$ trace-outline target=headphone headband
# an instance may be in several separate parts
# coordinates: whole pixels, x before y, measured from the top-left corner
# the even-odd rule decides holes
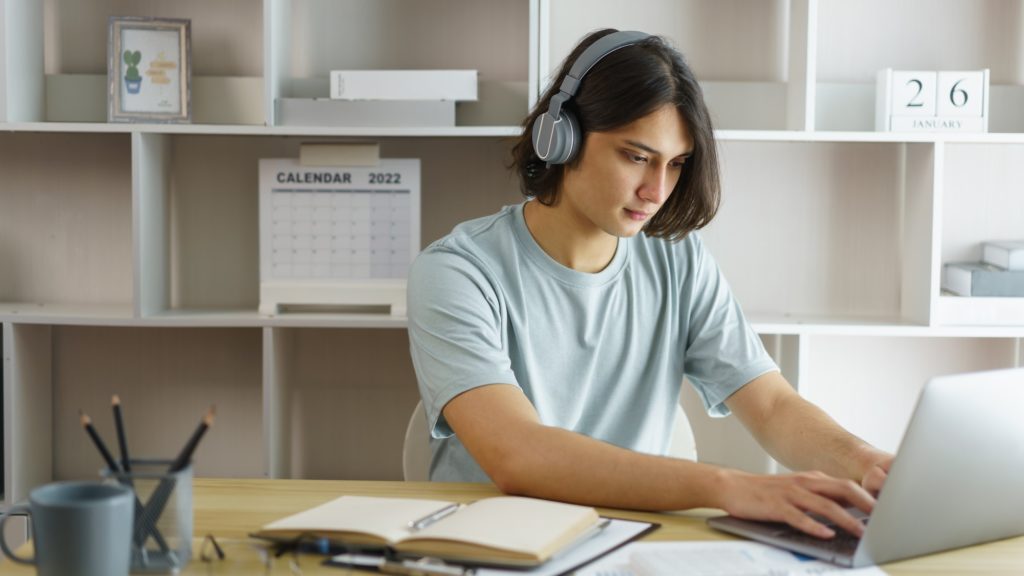
[[[607,55],[621,48],[638,43],[650,36],[646,33],[635,31],[617,31],[599,39],[589,46],[576,60],[560,86],[560,91],[564,92],[570,96],[574,96],[582,79],[590,70],[596,64]]]

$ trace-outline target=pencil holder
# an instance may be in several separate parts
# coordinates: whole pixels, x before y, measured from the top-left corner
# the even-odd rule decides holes
[[[174,472],[170,471],[172,460],[142,459],[130,459],[131,472],[114,472],[104,469],[103,475],[133,488],[136,496],[132,546],[131,573],[170,573],[179,571],[190,561],[193,531],[192,488],[193,469],[191,465]]]

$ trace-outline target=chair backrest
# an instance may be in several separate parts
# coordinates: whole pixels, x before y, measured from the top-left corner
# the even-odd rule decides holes
[[[405,481],[428,481],[430,461],[431,457],[429,443],[429,431],[427,425],[426,417],[422,402],[418,402],[411,415],[407,426],[403,448],[403,476]]]
[[[698,457],[695,437],[690,423],[686,414],[681,405],[677,404],[676,416],[669,448],[667,455],[676,458],[697,461]]]
[[[417,403],[408,421],[403,448],[403,476],[405,481],[428,481],[430,461],[429,432],[422,401]],[[683,459],[696,460],[697,456],[695,439],[688,419],[681,407],[677,405],[677,412],[669,452],[670,456]]]

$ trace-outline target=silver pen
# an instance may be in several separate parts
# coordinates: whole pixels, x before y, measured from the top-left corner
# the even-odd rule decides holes
[[[454,513],[461,508],[462,504],[453,503],[414,521],[408,522],[408,528],[413,532],[421,530]]]
[[[446,564],[442,561],[426,558],[414,561],[410,560],[400,561],[385,560],[378,568],[382,573],[409,576],[472,576],[476,569]]]
[[[389,560],[379,555],[355,554],[348,553],[334,556],[332,560],[352,567],[376,569],[382,573],[409,576],[472,576],[476,569],[446,564],[442,561],[430,558],[424,558],[417,560]]]

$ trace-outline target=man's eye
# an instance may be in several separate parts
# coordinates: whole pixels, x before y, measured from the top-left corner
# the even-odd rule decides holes
[[[644,156],[631,153],[627,153],[628,158],[632,161],[638,163],[645,163],[648,159]]]

